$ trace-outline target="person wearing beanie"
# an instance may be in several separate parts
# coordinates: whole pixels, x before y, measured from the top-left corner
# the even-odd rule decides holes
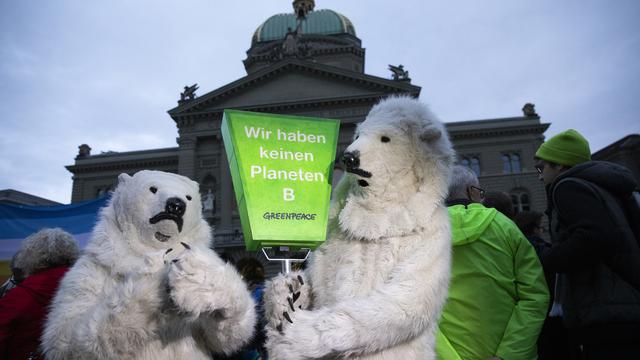
[[[581,348],[585,359],[640,359],[640,248],[629,226],[630,222],[623,216],[615,215],[623,211],[619,204],[620,200],[630,197],[637,185],[630,171],[625,167],[609,162],[591,160],[589,143],[578,131],[570,129],[553,136],[541,145],[535,154],[536,168],[547,192],[547,211],[552,247],[542,255],[541,260],[545,272],[557,273],[550,317],[561,317],[569,333],[574,349]]]

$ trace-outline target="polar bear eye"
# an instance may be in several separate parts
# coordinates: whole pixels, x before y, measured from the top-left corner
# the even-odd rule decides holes
[[[192,197],[190,195],[186,195],[186,199],[190,201],[192,200]]]
[[[153,186],[149,188],[150,191],[155,194],[157,192],[157,188]]]
[[[382,136],[381,138],[381,142],[384,142],[385,143],[390,141],[390,138],[386,136]]]
[[[356,135],[355,137],[356,141],[359,137],[359,135]]]

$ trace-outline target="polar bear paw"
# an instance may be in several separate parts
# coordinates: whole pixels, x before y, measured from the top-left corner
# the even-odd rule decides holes
[[[311,304],[311,287],[301,271],[297,271],[286,274],[281,274],[266,283],[264,297],[265,305],[265,315],[268,321],[267,326],[282,332],[283,328],[286,324],[295,322],[296,310],[306,310],[310,308]]]
[[[224,264],[212,255],[205,252],[191,249],[188,245],[184,245],[186,249],[178,256],[170,261],[167,279],[167,291],[172,303],[179,311],[189,313],[197,316],[202,313],[211,313],[229,308],[232,302],[228,295],[225,282],[218,278],[224,271]]]

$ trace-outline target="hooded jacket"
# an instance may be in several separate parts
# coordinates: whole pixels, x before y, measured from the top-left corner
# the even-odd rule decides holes
[[[494,209],[486,208],[480,204],[449,206],[449,211],[453,236],[452,275],[448,298],[440,321],[437,342],[437,351],[439,359],[484,359],[495,356],[511,360],[537,358],[536,341],[546,315],[549,296],[541,265],[533,247],[512,221]]]
[[[43,328],[49,305],[58,287],[60,281],[69,268],[65,266],[43,270],[28,277],[5,295],[0,301],[0,359],[27,359],[29,354],[37,352]]]
[[[623,235],[626,230],[619,226],[609,208],[587,184],[569,178],[577,178],[596,185],[617,198],[628,197],[637,185],[628,169],[609,162],[592,161],[575,166],[564,172],[547,188],[548,204],[547,214],[550,220],[550,230],[553,246],[542,258],[545,269],[562,274],[560,280],[562,291],[558,295],[562,304],[564,322],[569,328],[580,329],[577,333],[583,342],[600,341],[608,337],[619,342],[632,335],[636,341],[640,338],[640,292],[622,278],[640,274],[640,250],[634,241]]]

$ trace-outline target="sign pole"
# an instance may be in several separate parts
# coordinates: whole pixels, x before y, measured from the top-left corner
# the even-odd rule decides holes
[[[283,273],[287,274],[291,272],[291,260],[289,259],[284,259],[282,263],[282,269]]]

